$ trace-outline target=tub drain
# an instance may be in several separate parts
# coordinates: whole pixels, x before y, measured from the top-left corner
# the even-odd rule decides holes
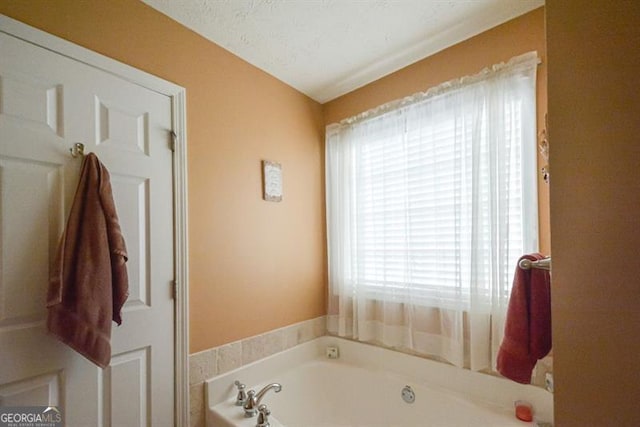
[[[407,403],[413,403],[415,400],[415,394],[411,387],[407,385],[402,389],[401,393],[402,399]]]

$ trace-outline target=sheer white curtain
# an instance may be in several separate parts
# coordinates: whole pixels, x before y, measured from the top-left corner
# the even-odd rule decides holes
[[[494,367],[497,350],[503,335],[504,319],[514,270],[519,255],[537,250],[537,219],[535,97],[537,54],[531,52],[472,76],[449,82],[423,93],[383,106],[327,128],[326,145],[326,180],[329,276],[329,331],[342,336],[399,347],[442,358],[456,365],[478,370]]]

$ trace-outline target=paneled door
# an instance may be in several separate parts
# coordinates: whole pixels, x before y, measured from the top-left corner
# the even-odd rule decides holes
[[[66,426],[168,426],[174,424],[174,304],[173,298],[174,260],[172,154],[170,140],[172,104],[168,97],[91,66],[0,32],[0,406],[44,405],[61,407]],[[112,328],[112,357],[110,366],[103,370],[47,334],[45,301],[49,272],[72,202],[82,160],[71,156],[69,150],[76,142],[84,143],[85,152],[94,152],[110,171],[114,196],[129,255],[128,267],[130,294],[123,311],[123,324]]]

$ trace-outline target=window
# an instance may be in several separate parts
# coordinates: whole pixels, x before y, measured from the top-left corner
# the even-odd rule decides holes
[[[483,313],[505,309],[517,260],[522,254],[537,250],[537,211],[535,105],[535,54],[528,54],[513,60],[508,64],[381,108],[327,129],[327,211],[330,285],[333,295],[391,301]]]

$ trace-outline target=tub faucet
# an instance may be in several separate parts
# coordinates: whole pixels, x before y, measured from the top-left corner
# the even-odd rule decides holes
[[[266,386],[256,394],[254,390],[249,390],[247,393],[247,397],[246,401],[244,405],[245,417],[252,417],[256,415],[261,401],[264,396],[270,389],[274,389],[276,393],[282,391],[282,386],[277,383],[273,383]]]

